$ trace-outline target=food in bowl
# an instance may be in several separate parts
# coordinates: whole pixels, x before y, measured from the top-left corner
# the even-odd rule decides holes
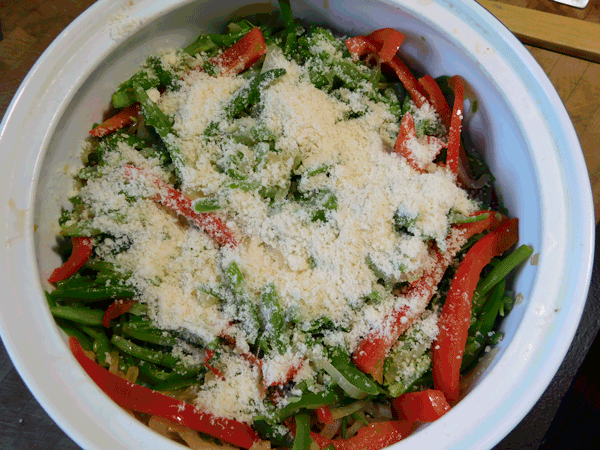
[[[335,37],[328,29],[294,23],[288,3],[282,2],[281,24],[275,14],[233,21],[223,35],[203,35],[182,51],[168,50],[150,58],[145,66],[117,89],[111,101],[118,111],[93,129],[83,151],[84,167],[76,174],[72,209],[60,217],[61,234],[72,239],[72,254],[48,279],[57,286],[48,296],[52,313],[70,338],[71,349],[85,370],[112,399],[164,434],[174,432],[191,446],[206,446],[207,439],[246,448],[263,443],[305,449],[314,442],[321,448],[382,448],[407,436],[418,422],[436,420],[459,399],[459,377],[497,337],[493,324],[514,302],[506,293],[505,276],[532,252],[526,245],[498,261],[518,240],[516,219],[507,219],[485,178],[473,178],[461,140],[464,88],[460,77],[434,79],[426,75],[417,79],[396,54],[404,39],[397,30],[385,29],[348,39]],[[454,100],[450,109],[443,90],[450,90]],[[478,159],[478,176],[487,171]]]

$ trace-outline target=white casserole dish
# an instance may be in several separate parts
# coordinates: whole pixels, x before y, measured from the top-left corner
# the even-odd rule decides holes
[[[523,298],[501,326],[506,338],[486,357],[469,381],[466,397],[444,417],[395,446],[399,448],[491,448],[527,414],[554,375],[573,338],[586,298],[591,273],[594,229],[592,199],[587,172],[577,138],[564,107],[545,74],[523,46],[500,23],[475,2],[439,0],[361,2],[357,0],[293,1],[295,16],[327,24],[352,36],[383,27],[397,28],[407,36],[401,51],[408,64],[434,76],[460,74],[480,103],[478,112],[467,119],[467,132],[490,165],[511,215],[520,219],[520,242],[532,245],[539,256],[538,264],[523,266],[512,288]],[[240,0],[212,2],[139,0],[130,5],[118,0],[100,0],[71,24],[45,52],[22,84],[0,127],[0,147],[5,163],[0,169],[5,245],[0,249],[2,298],[0,332],[15,366],[40,403],[59,425],[84,448],[166,449],[182,447],[150,431],[111,402],[84,373],[68,350],[65,337],[54,324],[43,295],[44,281],[60,260],[54,252],[56,223],[69,184],[63,168],[78,162],[75,151],[92,123],[108,108],[111,92],[155,49],[166,45],[179,46],[194,39],[200,30],[218,29],[232,13],[248,3]]]

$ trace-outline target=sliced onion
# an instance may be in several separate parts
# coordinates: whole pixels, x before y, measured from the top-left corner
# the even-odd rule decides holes
[[[237,450],[237,448],[229,445],[220,445],[201,438],[198,432],[189,428],[183,427],[177,431],[181,437],[191,449],[196,450]]]
[[[380,417],[381,417],[385,419],[392,419],[393,415],[391,405],[382,404],[378,404],[377,407],[378,408]]]
[[[343,418],[363,409],[368,404],[363,401],[358,401],[342,407],[331,409],[331,413],[334,420]]]
[[[132,383],[135,383],[139,374],[139,368],[135,366],[130,366],[127,370],[125,377],[126,380]]]
[[[170,439],[174,438],[177,431],[177,425],[161,417],[157,416],[151,416],[148,422],[148,427],[154,431]]]
[[[355,421],[353,425],[347,429],[347,438],[351,438],[352,437],[356,434],[358,430],[364,426],[364,424],[359,421]]]
[[[253,443],[249,450],[271,450],[271,442],[267,440],[260,440]]]
[[[324,358],[319,359],[314,361],[317,366],[322,369],[326,371],[333,379],[346,393],[349,396],[356,399],[360,399],[365,398],[368,394],[358,388],[348,381],[328,360]]]
[[[341,427],[341,425],[342,421],[339,419],[335,419],[332,423],[328,424],[325,425],[319,434],[328,439],[332,439],[337,433]]]

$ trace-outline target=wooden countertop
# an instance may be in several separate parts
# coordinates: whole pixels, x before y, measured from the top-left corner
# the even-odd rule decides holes
[[[600,25],[600,0],[591,0],[586,8],[580,10],[546,0],[499,0],[492,2],[480,0],[524,41],[547,47],[543,48],[526,46],[547,74],[564,103],[573,123],[581,144],[587,165],[593,191],[597,223],[600,217],[600,62],[584,52],[594,37],[582,36],[584,51],[573,49],[573,42],[554,46],[541,42],[548,36],[539,37],[545,28],[532,26],[519,28],[519,21],[523,22],[523,11],[510,8],[515,7],[552,14],[557,17],[570,17],[587,23]],[[62,30],[96,0],[0,0],[0,25],[3,38],[0,43],[0,118],[3,116],[20,83],[38,58]],[[48,417],[22,382],[7,356],[4,348],[0,344],[0,427],[3,431],[0,441],[0,448],[11,449],[39,448],[44,449],[79,449]],[[540,429],[526,428],[528,419],[495,448],[516,448],[517,442],[530,445],[526,448],[538,448],[559,403],[585,354],[570,359],[566,375],[567,381],[554,388],[550,408],[543,409],[550,417]],[[544,396],[529,415],[540,415],[540,405],[544,400]],[[595,331],[592,337],[579,344],[587,352]],[[549,33],[558,36],[551,26],[545,25]],[[547,48],[571,53],[558,53]],[[600,32],[594,39],[600,40]],[[594,327],[586,326],[589,332]],[[572,55],[587,57],[582,59]]]

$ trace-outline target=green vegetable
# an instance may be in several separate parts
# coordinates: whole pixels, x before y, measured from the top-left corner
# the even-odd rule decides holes
[[[248,342],[254,343],[258,337],[259,331],[261,327],[256,303],[248,291],[246,285],[243,275],[237,264],[233,261],[225,270],[225,274],[235,298],[238,314],[242,319],[242,325],[246,333]]]
[[[308,414],[304,413],[300,413],[295,416],[296,430],[296,434],[293,445],[292,450],[308,450],[310,447],[312,441],[310,435],[310,419]]]
[[[111,339],[111,343],[124,352],[139,359],[160,365],[171,368],[175,368],[178,364],[179,360],[168,353],[152,350],[138,345],[129,340],[124,338],[121,336],[114,334]]]
[[[284,354],[286,351],[286,345],[283,339],[283,333],[285,326],[285,320],[284,315],[280,306],[275,288],[273,284],[268,284],[263,288],[261,296],[261,306],[262,312],[265,322],[265,333],[264,337],[280,354]]]
[[[533,248],[527,245],[522,245],[504,258],[479,284],[474,293],[472,302],[473,306],[472,309],[475,314],[481,307],[483,298],[488,291],[502,280],[515,268],[523,261],[529,257],[533,252]]]
[[[258,75],[247,83],[236,92],[224,108],[223,113],[225,121],[230,121],[235,118],[240,116],[244,111],[248,111],[250,107],[258,103],[262,90],[270,86],[274,81],[282,76],[286,73],[286,69],[272,69]],[[219,122],[211,122],[207,127],[205,131],[205,136],[213,136],[217,134],[219,130]]]
[[[150,321],[138,321],[136,322],[130,322],[123,324],[123,332],[134,339],[163,346],[174,346],[177,344],[177,340],[166,332],[157,328],[153,327]]]
[[[80,324],[94,326],[101,326],[103,323],[104,311],[75,306],[52,306],[50,309],[51,314],[56,317],[72,321]]]

